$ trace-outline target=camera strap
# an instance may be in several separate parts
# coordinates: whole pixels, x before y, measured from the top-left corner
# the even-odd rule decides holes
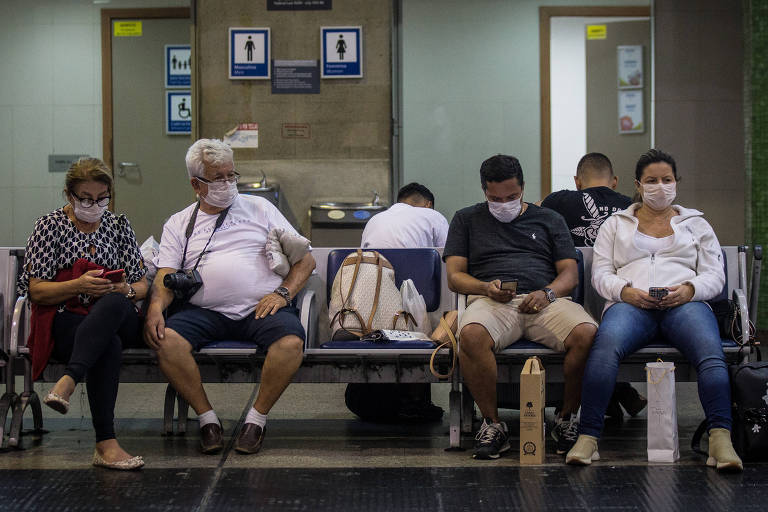
[[[200,206],[199,200],[193,211],[185,231],[185,243],[180,270],[184,270],[184,267],[189,240],[193,232],[197,216]],[[215,233],[222,225],[231,207],[231,206],[220,212],[213,230],[209,238],[199,256],[192,270],[196,270],[203,256]]]

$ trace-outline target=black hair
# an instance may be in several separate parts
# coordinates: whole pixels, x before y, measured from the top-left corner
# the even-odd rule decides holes
[[[638,182],[641,180],[642,174],[646,167],[654,163],[664,162],[671,166],[676,181],[680,181],[677,173],[675,160],[672,156],[660,150],[653,148],[641,155],[636,165],[635,174],[636,179]]]
[[[417,195],[428,201],[432,202],[433,206],[435,202],[433,193],[425,186],[415,182],[412,182],[399,189],[397,197],[397,201],[399,202],[412,196]]]
[[[487,190],[487,182],[500,182],[515,178],[518,180],[520,187],[524,186],[523,172],[519,160],[514,156],[498,154],[485,160],[482,164],[480,170],[481,184],[483,190]]]
[[[585,155],[580,159],[577,165],[577,176],[582,177],[584,174],[589,172],[602,175],[607,177],[615,175],[614,173],[610,159],[604,154],[596,152],[592,152]]]

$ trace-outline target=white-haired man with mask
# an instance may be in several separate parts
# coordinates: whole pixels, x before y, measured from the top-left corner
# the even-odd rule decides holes
[[[157,262],[158,272],[153,284],[152,296],[145,324],[145,340],[156,351],[160,368],[173,386],[198,414],[201,430],[201,446],[203,453],[216,453],[223,448],[222,426],[203,389],[200,372],[191,353],[214,341],[227,340],[255,341],[267,354],[263,367],[258,395],[236,440],[235,449],[242,453],[257,453],[263,442],[267,414],[288,385],[302,361],[304,332],[291,300],[302,288],[316,264],[310,253],[294,264],[284,279],[270,270],[265,251],[268,232],[275,227],[296,234],[295,230],[271,202],[259,197],[238,194],[236,185],[239,175],[235,170],[232,149],[219,139],[200,139],[190,147],[185,158],[191,185],[200,200],[170,217],[164,227]],[[199,273],[203,285],[165,320],[164,312],[174,299],[174,289],[181,289],[166,275],[194,269]],[[189,279],[176,273],[176,281]]]
[[[578,282],[577,255],[564,218],[555,212],[523,201],[524,182],[522,169],[516,157],[497,154],[483,162],[480,171],[481,183],[487,201],[459,210],[451,221],[444,253],[449,287],[452,291],[468,295],[467,308],[459,321],[460,345],[459,355],[462,375],[484,418],[476,443],[474,458],[495,459],[510,448],[506,424],[499,419],[497,404],[497,366],[494,354],[524,337],[565,354],[564,369],[565,389],[562,409],[553,432],[559,454],[565,454],[576,441],[578,425],[575,418],[579,407],[583,372],[598,325],[580,305],[567,299]]]

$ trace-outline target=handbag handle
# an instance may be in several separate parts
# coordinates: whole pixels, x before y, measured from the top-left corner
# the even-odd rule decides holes
[[[444,315],[440,319],[440,324],[447,332],[449,340],[437,346],[434,350],[430,358],[430,371],[437,379],[446,379],[450,377],[455,370],[457,359],[458,344],[455,336],[451,328],[448,324]],[[435,358],[438,352],[444,347],[448,347],[452,353],[452,361],[450,370],[446,374],[442,374],[437,371],[434,364]]]

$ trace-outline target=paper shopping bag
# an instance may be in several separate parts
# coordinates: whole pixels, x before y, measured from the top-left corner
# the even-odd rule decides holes
[[[545,460],[545,423],[544,419],[545,397],[545,371],[538,357],[531,357],[526,361],[520,376],[520,464],[543,464]]]
[[[679,451],[679,445],[674,371],[675,367],[672,362],[660,362],[646,363],[648,401],[647,442],[648,462],[675,462],[680,458]]]

